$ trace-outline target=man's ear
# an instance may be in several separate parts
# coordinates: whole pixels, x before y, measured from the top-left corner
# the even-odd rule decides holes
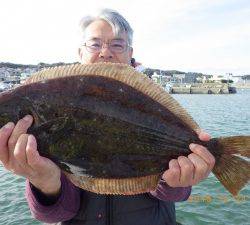
[[[129,57],[132,58],[133,52],[133,48],[131,47],[130,46]]]
[[[82,59],[82,49],[80,48],[78,48],[78,54],[81,61]]]

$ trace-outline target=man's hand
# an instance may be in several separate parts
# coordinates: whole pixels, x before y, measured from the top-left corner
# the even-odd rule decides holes
[[[190,144],[190,150],[193,152],[186,157],[181,156],[176,159],[172,159],[169,163],[169,169],[165,171],[162,177],[169,186],[174,187],[186,187],[195,185],[207,177],[213,168],[215,163],[215,159],[213,155],[203,146],[196,144]],[[200,140],[205,141],[209,141],[211,137],[206,133],[202,131],[198,133]]]
[[[40,156],[37,150],[37,143],[35,137],[32,135],[27,134],[27,130],[31,125],[33,120],[32,116],[28,115],[22,119],[18,121],[16,125],[14,123],[10,122],[0,129],[0,160],[5,168],[15,174],[25,177],[38,189],[45,194],[50,195],[56,195],[60,190],[61,185],[60,178],[61,173],[59,168],[50,160],[44,157]]]

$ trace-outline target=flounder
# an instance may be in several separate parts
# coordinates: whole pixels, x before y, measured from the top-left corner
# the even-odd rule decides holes
[[[148,192],[156,188],[162,174],[168,167],[168,162],[172,159],[190,154],[189,143],[203,144],[214,155],[216,162],[213,172],[229,192],[236,195],[250,179],[250,163],[248,159],[250,155],[250,136],[241,136],[214,138],[207,142],[200,141],[196,132],[200,128],[197,124],[185,110],[167,93],[158,85],[151,80],[145,75],[138,72],[128,65],[109,63],[84,64],[77,64],[46,69],[36,73],[27,80],[25,84],[0,94],[0,127],[10,121],[16,122],[25,115],[29,114],[33,116],[34,122],[28,132],[36,137],[38,144],[38,150],[41,155],[47,157],[56,163],[76,186],[89,191],[101,194],[119,194],[130,195]]]

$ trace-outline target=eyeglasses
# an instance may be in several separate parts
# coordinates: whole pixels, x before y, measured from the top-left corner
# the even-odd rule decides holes
[[[108,43],[101,41],[103,40],[97,39],[91,39],[93,40],[89,40],[84,43],[83,46],[85,46],[87,51],[91,52],[92,53],[96,53],[101,51],[104,46],[105,43],[107,47],[111,52],[116,53],[122,53],[124,52],[129,48],[127,47],[131,47],[127,44],[127,42],[121,39],[114,39],[108,42]]]

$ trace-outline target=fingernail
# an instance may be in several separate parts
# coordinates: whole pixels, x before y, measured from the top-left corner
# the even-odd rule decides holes
[[[13,123],[12,122],[8,122],[4,127],[4,128],[8,129],[13,127]]]
[[[34,140],[34,136],[33,135],[29,135],[28,137],[28,141],[31,142],[35,141]]]
[[[32,120],[32,116],[28,115],[26,115],[23,119],[28,122],[30,122]]]
[[[194,149],[197,145],[193,143],[192,143],[188,146],[192,149]]]

